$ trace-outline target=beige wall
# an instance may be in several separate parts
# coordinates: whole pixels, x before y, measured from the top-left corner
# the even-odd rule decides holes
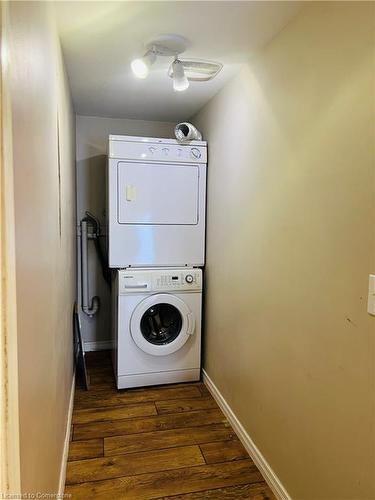
[[[87,209],[99,218],[105,230],[106,190],[106,176],[108,137],[111,134],[169,138],[174,136],[174,123],[166,122],[108,118],[76,115],[77,173],[77,219],[81,221]],[[90,297],[97,295],[101,298],[101,305],[98,314],[91,318],[81,312],[81,321],[83,336],[86,343],[86,349],[101,348],[106,346],[111,337],[110,326],[110,296],[109,289],[103,278],[93,244],[89,243],[89,273]]]
[[[22,492],[56,492],[58,488],[61,461],[67,420],[68,406],[72,380],[72,311],[75,295],[74,217],[75,213],[74,138],[74,115],[57,36],[50,14],[50,4],[41,2],[10,2],[11,66],[11,83],[13,118],[13,145],[15,189],[16,248],[17,300],[21,474]],[[58,147],[58,130],[60,135],[60,144]],[[60,168],[58,159],[60,150]]]
[[[307,4],[298,16],[231,82],[193,119],[209,142],[206,323],[204,366],[290,494],[295,499],[374,499],[374,353],[375,319],[366,313],[368,274],[375,272],[374,249],[374,90],[373,3],[324,2]]]

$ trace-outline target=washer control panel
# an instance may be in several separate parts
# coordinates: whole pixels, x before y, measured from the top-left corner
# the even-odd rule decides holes
[[[201,270],[190,270],[188,271],[166,272],[159,275],[155,275],[153,281],[153,290],[178,290],[201,289]]]
[[[178,268],[180,269],[150,270],[143,269],[135,270],[122,270],[118,271],[119,279],[119,294],[132,293],[136,293],[159,292],[163,291],[167,292],[176,291],[197,291],[202,289],[202,270],[193,268]]]

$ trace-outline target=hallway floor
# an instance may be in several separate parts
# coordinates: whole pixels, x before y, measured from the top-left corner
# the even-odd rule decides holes
[[[72,500],[89,498],[114,500],[121,499],[163,499],[200,500],[243,499],[270,500],[275,498],[204,384],[194,383],[118,391],[115,386],[109,352],[88,353],[86,358],[91,382],[90,390],[76,389],[65,493],[72,495]]]

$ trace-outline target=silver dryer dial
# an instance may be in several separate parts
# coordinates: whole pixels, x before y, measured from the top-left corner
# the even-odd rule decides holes
[[[200,159],[202,155],[200,150],[197,148],[193,147],[192,149],[191,147],[191,155],[196,159]]]

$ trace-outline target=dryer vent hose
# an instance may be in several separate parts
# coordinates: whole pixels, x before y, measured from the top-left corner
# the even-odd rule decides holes
[[[175,135],[176,139],[180,142],[187,142],[193,140],[202,140],[202,136],[201,132],[199,132],[195,126],[190,123],[186,122],[182,122],[182,123],[177,124],[175,128]]]

